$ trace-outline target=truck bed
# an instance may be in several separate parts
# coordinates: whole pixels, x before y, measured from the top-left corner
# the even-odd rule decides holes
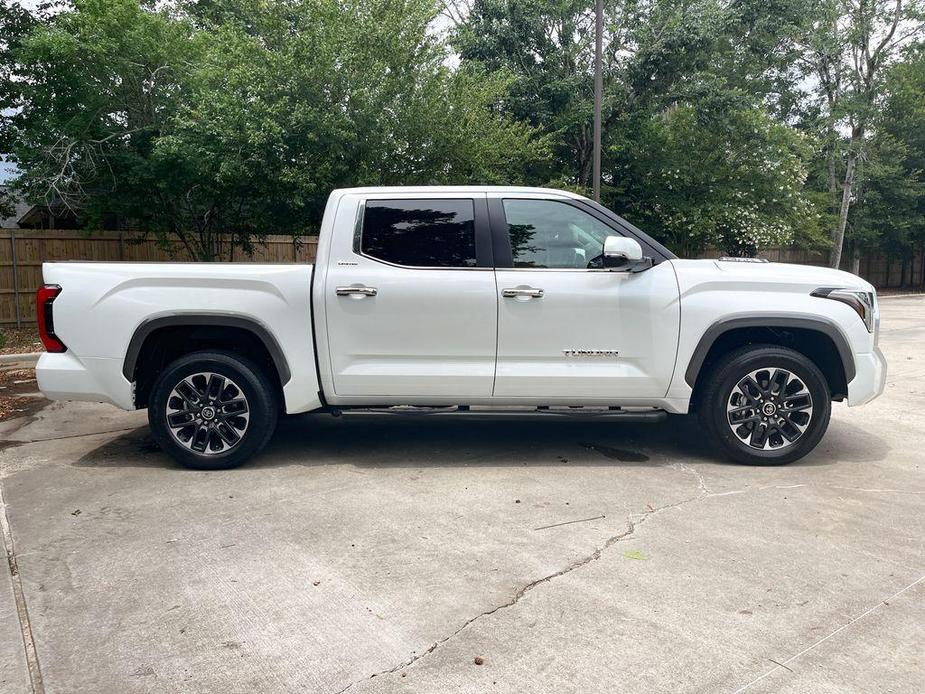
[[[57,262],[43,264],[44,281],[62,288],[54,303],[54,332],[68,348],[64,353],[43,355],[38,366],[39,388],[52,398],[109,402],[129,410],[135,406],[132,384],[123,372],[132,340],[146,325],[188,321],[196,317],[217,317],[255,326],[273,337],[282,355],[288,355],[288,380],[282,386],[288,413],[307,411],[320,406],[313,348],[310,294],[313,264],[179,263],[103,263]]]

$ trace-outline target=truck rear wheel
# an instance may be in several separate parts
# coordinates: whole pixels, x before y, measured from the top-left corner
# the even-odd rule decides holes
[[[798,460],[814,449],[827,429],[831,411],[831,396],[825,377],[814,363],[801,353],[775,345],[750,345],[729,353],[704,377],[708,379],[700,404],[701,422],[715,443],[731,458],[737,462],[754,465],[780,465]]]
[[[276,394],[262,370],[249,360],[231,353],[209,351],[189,354],[174,361],[163,371],[154,384],[149,402],[148,415],[152,434],[161,448],[184,466],[195,469],[213,470],[237,467],[259,452],[267,443],[275,430],[278,406]]]

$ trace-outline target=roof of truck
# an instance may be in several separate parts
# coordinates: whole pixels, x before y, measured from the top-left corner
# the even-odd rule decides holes
[[[338,194],[367,194],[400,193],[487,193],[492,192],[515,193],[554,194],[565,197],[580,199],[587,199],[582,196],[572,192],[563,190],[538,187],[512,186],[498,186],[483,185],[479,186],[385,186],[342,188],[332,192]]]

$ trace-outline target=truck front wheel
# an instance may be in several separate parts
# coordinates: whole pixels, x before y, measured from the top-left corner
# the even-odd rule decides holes
[[[749,345],[725,355],[704,377],[708,378],[700,405],[700,417],[704,427],[724,453],[737,462],[755,465],[780,465],[798,460],[814,449],[827,429],[831,411],[831,395],[825,378],[816,365],[803,354],[787,348],[771,345]]]
[[[153,436],[162,449],[183,465],[190,468],[211,470],[232,468],[241,465],[263,448],[275,430],[278,406],[276,394],[262,370],[249,360],[231,353],[209,351],[189,354],[174,361],[162,372],[155,383],[149,400],[148,417]]]

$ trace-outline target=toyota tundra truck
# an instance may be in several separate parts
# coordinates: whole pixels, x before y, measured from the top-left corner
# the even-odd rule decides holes
[[[315,264],[52,262],[43,265],[44,285],[37,291],[38,324],[46,351],[37,364],[38,387],[49,399],[103,401],[125,409],[147,408],[152,435],[161,448],[186,467],[225,469],[242,464],[266,446],[281,415],[307,413],[572,418],[642,422],[695,413],[717,452],[744,464],[783,464],[799,459],[815,447],[827,429],[833,400],[861,406],[883,392],[887,367],[878,346],[879,310],[875,288],[859,277],[834,269],[732,259],[680,259],[630,223],[593,201],[567,191],[513,187],[380,187],[334,190],[321,221]]]

